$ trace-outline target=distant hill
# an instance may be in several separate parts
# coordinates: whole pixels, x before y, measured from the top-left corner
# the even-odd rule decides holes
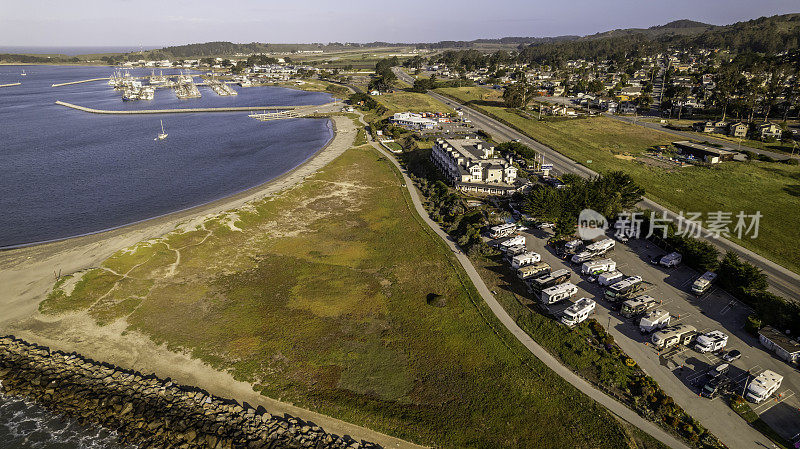
[[[615,36],[621,36],[637,34],[644,35],[652,38],[667,35],[696,35],[717,28],[717,26],[687,19],[678,20],[662,25],[653,26],[649,28],[636,28],[620,29],[598,33],[584,37],[584,39],[598,39]]]

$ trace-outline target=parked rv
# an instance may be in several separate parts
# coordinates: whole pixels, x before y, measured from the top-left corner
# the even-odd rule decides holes
[[[728,339],[728,336],[719,330],[713,330],[715,331],[708,332],[698,336],[696,340],[695,349],[701,353],[721,351],[727,343]]]
[[[561,320],[562,323],[568,326],[574,326],[586,320],[594,311],[596,307],[596,302],[589,298],[581,298],[568,308],[564,310]]]
[[[746,399],[755,403],[759,403],[765,400],[775,393],[782,383],[783,378],[784,377],[770,370],[765,370],[749,383],[747,390]]]
[[[571,272],[566,269],[552,271],[552,272],[546,275],[533,279],[528,282],[528,288],[532,291],[541,291],[547,288],[564,283],[569,281],[571,277]]]
[[[672,252],[663,257],[659,262],[659,264],[665,267],[674,267],[680,264],[682,260],[682,255],[677,252]]]
[[[489,236],[494,239],[506,237],[512,235],[517,229],[516,225],[512,223],[508,223],[494,226],[489,229]]]
[[[621,307],[620,312],[624,317],[629,318],[641,315],[645,313],[650,309],[658,305],[658,301],[650,295],[641,295],[632,299],[624,301]]]
[[[646,334],[669,326],[670,320],[671,319],[670,315],[666,310],[660,309],[656,309],[649,312],[642,317],[639,322],[639,326],[640,332]]]
[[[678,324],[678,325],[665,328],[654,333],[651,338],[651,342],[657,347],[664,349],[668,348],[677,344],[681,344],[685,345],[689,344],[696,334],[696,327],[686,324]]]
[[[541,291],[540,299],[542,303],[547,305],[556,303],[569,298],[577,293],[578,289],[574,284],[567,282],[547,288]]]
[[[582,247],[583,243],[581,240],[577,239],[565,243],[563,249],[566,254],[573,254],[579,250]]]
[[[601,286],[608,286],[612,284],[621,280],[625,276],[621,272],[617,271],[611,271],[606,273],[600,274],[597,278],[597,283]]]
[[[581,273],[585,275],[598,275],[605,272],[614,271],[616,267],[616,262],[609,258],[605,259],[589,262],[584,263],[581,268]]]
[[[572,256],[570,260],[574,263],[583,263],[593,258],[601,256],[605,254],[610,250],[614,248],[615,242],[611,239],[604,239],[586,246],[583,252],[581,252]]]
[[[715,273],[709,271],[705,273],[696,280],[694,282],[691,287],[692,294],[699,296],[708,291],[717,276]]]
[[[504,249],[505,257],[510,261],[514,257],[518,255],[526,252],[528,250],[524,244],[519,244],[505,248]]]
[[[586,246],[586,250],[593,251],[601,251],[605,252],[610,250],[614,248],[615,244],[614,240],[609,238],[605,238],[607,239],[600,240],[591,244]]]
[[[517,269],[525,266],[532,265],[536,263],[541,261],[541,256],[537,253],[528,251],[515,255],[511,260],[511,264],[512,268]]]
[[[634,296],[644,288],[641,276],[630,276],[607,287],[604,293],[605,298],[610,301],[618,301],[630,298]]]
[[[532,279],[550,274],[551,269],[550,265],[544,262],[539,262],[534,264],[521,267],[517,269],[517,275],[520,279],[525,280]]]
[[[514,246],[521,245],[525,245],[526,241],[525,236],[521,235],[516,235],[500,242],[497,246],[503,251],[508,248]]]

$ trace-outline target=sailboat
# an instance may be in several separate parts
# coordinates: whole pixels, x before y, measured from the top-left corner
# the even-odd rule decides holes
[[[167,138],[168,134],[166,133],[165,133],[163,125],[163,120],[161,120],[161,133],[158,134],[157,138],[154,139],[154,141],[163,140]]]
[[[27,76],[27,75],[24,69],[23,68],[21,75],[19,76]]]

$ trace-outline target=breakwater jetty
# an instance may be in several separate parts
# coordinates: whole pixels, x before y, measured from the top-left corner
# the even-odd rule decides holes
[[[147,114],[184,113],[232,112],[244,112],[268,110],[296,110],[316,108],[320,108],[327,105],[313,106],[278,106],[228,107],[206,108],[185,108],[163,109],[124,110],[104,110],[91,108],[77,105],[61,101],[56,101],[55,104],[86,112],[98,114],[115,114],[124,115]]]
[[[226,449],[241,448],[378,449],[378,445],[328,433],[314,424],[286,415],[281,417],[272,415],[262,408],[214,396],[201,389],[176,384],[169,379],[163,379],[88,359],[77,354],[53,350],[9,336],[0,337],[0,390],[5,394],[29,398],[51,410],[70,416],[83,423],[95,423],[118,432],[122,443],[129,443],[147,448]]]
[[[69,85],[79,84],[84,83],[98,81],[108,80],[111,78],[107,77],[102,77],[100,78],[96,78],[84,80],[74,81],[71,82],[57,83],[52,84],[51,87],[59,87]]]
[[[19,82],[14,83],[0,84],[0,87],[9,87],[21,85],[21,83]]]

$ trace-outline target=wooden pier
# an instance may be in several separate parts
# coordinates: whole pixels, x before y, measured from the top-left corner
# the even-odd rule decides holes
[[[0,88],[5,87],[9,87],[21,85],[20,81],[15,83],[1,84],[0,83]]]

